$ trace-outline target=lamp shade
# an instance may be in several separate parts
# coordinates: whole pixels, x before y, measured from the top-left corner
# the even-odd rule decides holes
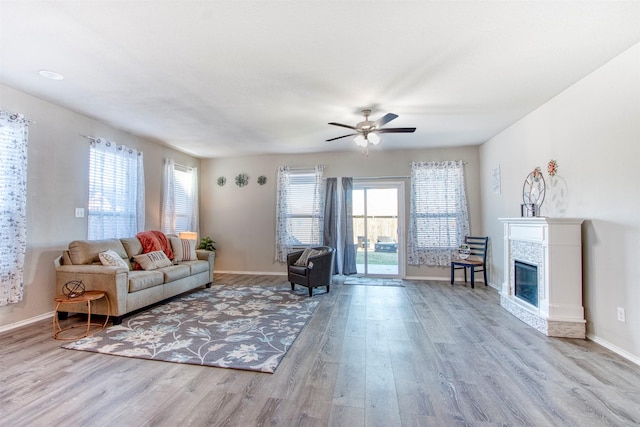
[[[368,136],[368,140],[371,144],[376,145],[380,143],[381,139],[379,135],[375,133],[369,133]]]
[[[355,142],[357,146],[364,147],[366,147],[368,143],[366,138],[362,135],[360,134],[355,137],[354,138],[354,142]]]
[[[178,235],[181,239],[194,240],[198,241],[197,240],[198,236],[197,232],[187,231],[185,232],[179,232]]]

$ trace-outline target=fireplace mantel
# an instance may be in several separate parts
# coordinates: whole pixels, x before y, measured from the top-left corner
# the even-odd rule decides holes
[[[582,278],[581,219],[536,217],[525,218],[500,218],[504,225],[504,280],[500,294],[501,306],[521,320],[548,336],[579,338],[585,338],[585,327],[584,310],[582,304]],[[538,288],[538,305],[534,306],[515,295],[514,268],[515,260],[537,266]]]

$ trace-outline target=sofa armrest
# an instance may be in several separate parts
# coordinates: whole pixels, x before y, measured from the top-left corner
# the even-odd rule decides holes
[[[209,261],[209,280],[211,284],[213,281],[214,273],[215,255],[215,251],[200,250],[196,250],[196,254],[199,260]]]
[[[62,288],[67,282],[81,280],[86,290],[97,290],[105,292],[109,301],[111,307],[111,311],[110,315],[117,316],[127,313],[126,301],[129,288],[128,277],[128,269],[121,267],[116,267],[97,265],[64,265],[56,266],[56,294],[59,295],[63,294]],[[92,311],[96,314],[106,314],[106,302],[102,300],[97,300],[95,307]],[[65,304],[65,310],[72,312],[85,312],[83,307],[80,307],[75,311],[75,307]],[[82,306],[86,307],[86,303],[77,303]]]

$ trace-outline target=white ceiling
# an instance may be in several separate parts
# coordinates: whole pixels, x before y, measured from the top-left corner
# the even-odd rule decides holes
[[[472,145],[482,143],[640,40],[640,1],[366,1],[291,0],[232,1],[65,1],[0,0],[0,83],[141,136],[151,138],[201,158],[268,153],[300,153],[357,149],[350,137],[331,142],[323,141],[350,132],[326,123],[334,121],[352,125],[361,120],[360,109],[373,107],[372,120],[390,111],[401,116],[386,127],[418,127],[414,134],[385,134],[379,149]],[[46,80],[37,73],[44,68],[65,75],[62,81]]]

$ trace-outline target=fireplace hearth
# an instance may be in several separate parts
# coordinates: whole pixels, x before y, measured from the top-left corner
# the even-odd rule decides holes
[[[504,223],[504,280],[500,294],[500,305],[519,319],[548,336],[579,338],[585,338],[585,327],[584,310],[582,304],[582,269],[581,228],[582,220],[578,219],[532,217],[530,218],[505,218],[500,220]]]

